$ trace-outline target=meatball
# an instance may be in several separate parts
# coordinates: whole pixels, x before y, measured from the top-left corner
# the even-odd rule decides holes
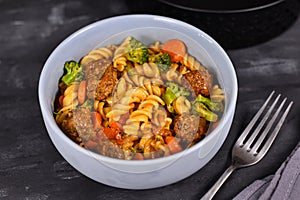
[[[76,129],[76,130],[78,133],[78,134],[83,141],[86,141],[93,137],[95,137],[95,132],[93,126],[92,117],[91,112],[88,107],[79,107],[73,111],[74,121]]]
[[[117,72],[115,68],[114,69],[112,65],[110,65],[106,70],[99,83],[96,89],[96,95],[95,99],[100,100],[106,99],[113,91],[118,81],[117,76]]]
[[[123,159],[125,158],[124,152],[119,146],[108,139],[104,137],[102,137],[101,140],[98,140],[99,142],[95,149],[94,150],[98,153],[102,155],[114,158]]]
[[[102,100],[106,98],[112,93],[114,88],[118,81],[117,76],[118,75],[117,70],[113,68],[111,61],[110,61],[106,59],[101,59],[92,62],[85,66],[85,76],[87,80],[87,96],[90,98],[94,98],[97,100]]]
[[[205,96],[209,96],[210,94],[210,92],[209,92],[212,86],[212,75],[206,70],[193,70],[190,72],[185,74],[184,76],[185,78],[189,83],[197,96],[200,94],[204,95]]]
[[[59,126],[68,137],[75,142],[79,144],[80,142],[81,144],[81,139],[78,134],[76,130],[76,129],[75,125],[72,111],[64,111],[68,113],[63,115],[63,119],[60,119],[60,122],[58,124]]]
[[[198,131],[199,123],[199,117],[195,115],[192,115],[184,113],[184,114],[176,116],[174,119],[174,131],[177,137],[178,137],[183,141],[189,144],[192,143],[196,136]]]
[[[84,65],[85,71],[84,69],[85,76],[86,78],[90,78],[92,77],[98,79],[100,79],[103,75],[106,69],[112,64],[110,60],[106,59],[100,59],[91,62],[85,66]]]

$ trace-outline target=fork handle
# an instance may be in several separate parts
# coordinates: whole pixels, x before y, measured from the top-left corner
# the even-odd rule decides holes
[[[233,164],[229,166],[226,170],[220,177],[217,181],[210,189],[200,200],[211,200],[217,192],[222,185],[227,179],[231,174],[237,167]]]

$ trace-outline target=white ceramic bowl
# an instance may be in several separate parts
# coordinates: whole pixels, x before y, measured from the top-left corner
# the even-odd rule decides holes
[[[233,118],[235,110],[237,95],[237,80],[234,68],[229,58],[223,49],[209,36],[200,30],[186,23],[166,17],[150,15],[125,15],[111,18],[99,21],[83,28],[71,35],[60,44],[52,53],[46,62],[40,76],[38,92],[40,105],[43,118],[50,137],[55,146],[62,156],[75,168],[83,174],[98,182],[112,186],[121,188],[134,189],[145,189],[163,186],[179,181],[193,174],[205,165],[216,153],[220,148],[228,134]],[[129,35],[134,37],[148,45],[154,41],[158,40],[163,42],[169,39],[177,38],[183,40],[188,47],[188,51],[205,65],[210,70],[215,72],[221,86],[224,90],[225,94],[225,110],[222,118],[217,128],[201,141],[192,147],[182,152],[167,157],[149,160],[138,161],[130,160],[120,160],[103,156],[87,150],[79,146],[69,139],[60,129],[57,125],[53,117],[53,103],[57,88],[58,80],[62,75],[64,62],[70,60],[78,60],[89,51],[97,47],[109,44],[118,44]]]

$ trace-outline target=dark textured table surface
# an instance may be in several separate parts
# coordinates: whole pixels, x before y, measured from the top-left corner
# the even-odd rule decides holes
[[[250,47],[226,51],[234,64],[237,73],[239,85],[239,93],[235,117],[229,135],[221,149],[207,165],[191,176],[177,183],[157,189],[136,191],[113,188],[96,182],[79,173],[65,161],[52,144],[44,126],[39,107],[37,90],[39,75],[48,56],[59,43],[71,33],[88,24],[107,17],[131,13],[130,8],[122,1],[103,1],[81,0],[30,0],[22,1],[0,0],[0,92],[0,199],[99,199],[103,200],[110,199],[173,199],[199,199],[218,178],[228,165],[231,148],[239,134],[270,92],[276,90],[295,102],[294,106],[272,148],[263,160],[257,165],[234,172],[217,194],[216,199],[230,199],[255,180],[273,174],[290,153],[300,139],[299,129],[300,119],[299,113],[300,87],[300,18],[289,29],[279,36],[266,42]]]

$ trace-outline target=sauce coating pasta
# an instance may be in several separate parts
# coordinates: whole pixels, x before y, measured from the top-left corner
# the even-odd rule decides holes
[[[224,93],[211,73],[194,57],[187,52],[188,48],[183,41],[176,39],[169,40],[162,44],[158,40],[147,46],[132,37],[128,37],[120,44],[115,44],[90,51],[78,61],[67,61],[64,66],[65,71],[58,84],[58,90],[54,105],[54,116],[57,123],[63,132],[75,142],[88,149],[102,155],[120,159],[135,160],[151,159],[168,156],[179,152],[194,145],[208,134],[210,124],[217,123],[223,111]]]

